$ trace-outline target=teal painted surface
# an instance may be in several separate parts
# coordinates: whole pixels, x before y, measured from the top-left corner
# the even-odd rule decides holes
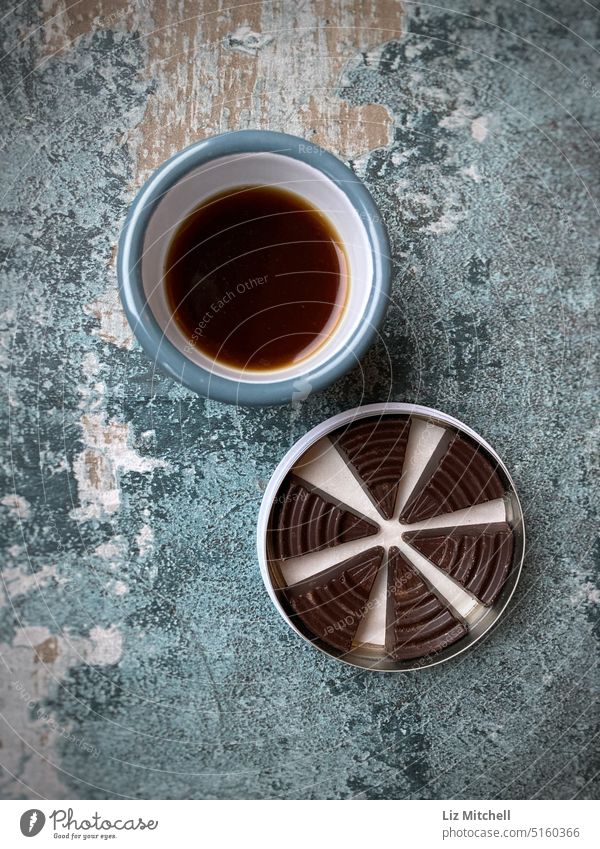
[[[353,104],[383,103],[394,118],[393,143],[350,163],[375,196],[391,235],[395,264],[394,297],[380,339],[360,366],[330,389],[289,407],[250,410],[205,401],[158,374],[119,324],[110,256],[134,189],[136,167],[132,139],[155,83],[138,72],[147,62],[147,43],[133,32],[99,30],[81,37],[68,49],[38,64],[35,36],[19,41],[39,23],[34,6],[22,5],[6,22],[3,92],[2,308],[5,381],[2,517],[5,558],[1,591],[0,791],[4,797],[367,797],[378,798],[593,797],[598,793],[597,676],[598,623],[598,545],[593,536],[598,503],[597,332],[599,155],[598,15],[589,4],[548,2],[541,13],[520,2],[454,3],[452,7],[408,5],[407,33],[370,56],[359,56],[339,81],[338,94]],[[460,661],[412,675],[389,677],[358,672],[320,655],[293,635],[273,609],[261,582],[254,550],[255,523],[263,487],[284,451],[307,429],[344,408],[389,399],[423,403],[456,415],[486,437],[511,468],[524,508],[530,546],[514,604],[492,636]]]

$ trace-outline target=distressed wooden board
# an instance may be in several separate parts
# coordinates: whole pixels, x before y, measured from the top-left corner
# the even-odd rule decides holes
[[[45,58],[68,50],[76,39],[100,28],[135,30],[146,43],[148,57],[144,71],[154,83],[140,130],[138,179],[180,148],[206,136],[232,129],[255,127],[285,131],[300,135],[349,158],[390,143],[392,119],[384,104],[370,103],[351,105],[336,92],[345,69],[361,55],[402,34],[403,5],[397,0],[371,0],[359,3],[348,0],[283,0],[274,3],[165,1],[119,2],[80,2],[68,7],[62,0],[46,4],[43,22]]]

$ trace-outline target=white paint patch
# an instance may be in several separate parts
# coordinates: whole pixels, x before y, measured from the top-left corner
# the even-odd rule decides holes
[[[439,126],[451,130],[462,128],[468,125],[472,118],[472,113],[469,107],[461,105],[439,121]]]
[[[352,161],[352,167],[354,171],[359,178],[364,179],[366,175],[367,169],[370,159],[370,153],[366,153],[361,155],[354,157]]]
[[[441,180],[432,168],[429,172],[422,172],[420,184],[415,185],[412,178],[402,178],[396,182],[395,193],[400,203],[400,214],[407,223],[414,224],[420,223],[422,219],[429,220],[428,224],[423,223],[423,230],[438,235],[453,231],[464,218],[466,214],[461,194],[462,181],[454,179],[451,184],[446,180]],[[428,177],[428,186],[424,183]]]
[[[487,116],[480,116],[472,121],[471,126],[471,134],[476,141],[483,142],[487,136],[489,131],[488,120]]]
[[[0,607],[5,606],[8,602],[37,590],[43,590],[51,579],[57,579],[56,566],[48,565],[34,573],[25,571],[25,565],[21,563],[13,567],[4,567],[0,576]]]
[[[154,534],[152,529],[149,525],[145,524],[141,528],[135,538],[139,553],[142,557],[151,552],[153,548],[154,538]]]
[[[457,227],[465,218],[465,214],[463,210],[455,206],[450,206],[444,210],[440,218],[428,225],[426,230],[436,235],[443,235],[454,231]]]
[[[462,169],[462,173],[476,183],[480,183],[482,179],[482,176],[478,169],[476,165],[471,165]]]
[[[589,582],[587,582],[581,586],[575,594],[571,596],[570,600],[572,605],[576,607],[583,603],[590,605],[596,605],[600,604],[600,588]]]
[[[98,357],[95,352],[87,352],[82,359],[82,369],[84,376],[91,380],[94,377],[100,373],[101,365]]]
[[[386,47],[385,43],[368,48],[362,55],[354,57],[348,63],[348,67],[353,69],[360,67],[361,64],[368,67],[378,67]],[[351,78],[344,68],[344,72],[340,78],[340,86],[346,86],[351,84]]]
[[[112,625],[106,629],[96,626],[90,630],[90,639],[83,645],[83,655],[87,663],[94,665],[107,666],[117,664],[121,658],[123,645],[122,636],[120,632],[115,625]]]
[[[130,425],[112,420],[107,423],[105,413],[93,413],[81,416],[82,440],[85,448],[76,457],[73,464],[73,470],[77,483],[80,506],[73,509],[70,513],[71,517],[79,521],[85,521],[112,514],[118,510],[120,503],[119,472],[151,473],[157,468],[167,468],[169,464],[162,460],[142,456],[130,445],[132,434]]]
[[[23,521],[25,521],[29,519],[31,515],[31,506],[25,498],[17,494],[14,493],[5,495],[1,500],[1,503],[8,508],[11,514]]]
[[[106,628],[96,626],[92,627],[88,636],[73,635],[66,631],[60,634],[53,634],[44,626],[29,626],[19,629],[10,648],[26,648],[31,655],[34,662],[43,668],[51,666],[56,680],[62,680],[67,670],[78,663],[103,666],[115,665],[122,657],[123,642],[121,633],[115,623]],[[40,658],[40,647],[49,641],[53,643],[52,659],[45,663]],[[35,676],[27,676],[28,681],[35,680]],[[16,670],[20,672],[22,666],[17,666]],[[25,655],[22,659],[27,666]]]
[[[0,644],[0,655],[3,661],[0,679],[0,700],[4,722],[11,737],[11,745],[2,749],[3,767],[18,777],[25,786],[47,798],[67,799],[72,797],[72,790],[64,785],[60,776],[60,764],[56,751],[59,741],[62,746],[75,747],[92,758],[100,755],[92,740],[83,736],[69,724],[60,722],[42,702],[54,696],[59,683],[64,680],[70,668],[82,663],[104,666],[116,664],[122,656],[122,637],[117,627],[113,625],[105,629],[95,625],[87,636],[71,636],[67,634],[53,634],[45,627],[32,626],[19,629],[11,644]]]
[[[90,448],[80,453],[73,461],[73,471],[77,484],[79,502],[80,506],[73,508],[70,512],[71,517],[79,521],[86,521],[115,513],[119,509],[120,499],[120,494],[114,469],[109,460],[103,453]]]
[[[427,40],[423,38],[418,41],[414,40],[406,44],[405,49],[405,55],[406,59],[410,61],[416,58],[418,58],[428,45]]]
[[[391,157],[392,163],[396,166],[404,165],[409,159],[417,153],[417,148],[408,148],[401,151],[394,151]]]
[[[249,55],[256,56],[258,52],[274,40],[272,35],[264,34],[252,31],[250,27],[246,26],[241,26],[227,36],[225,40],[226,46],[233,50]]]
[[[122,596],[128,592],[128,586],[122,581],[118,580],[114,582],[112,588],[117,596]]]
[[[109,560],[118,559],[122,559],[127,556],[128,552],[126,540],[122,537],[116,536],[112,538],[112,539],[100,544],[95,548],[93,553],[101,558]]]
[[[99,338],[116,346],[128,350],[132,348],[134,343],[134,336],[129,326],[119,298],[116,288],[111,288],[89,304],[83,307],[84,313],[97,319],[100,326],[93,329],[92,333]]]

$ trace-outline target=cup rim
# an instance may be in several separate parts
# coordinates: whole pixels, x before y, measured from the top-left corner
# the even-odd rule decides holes
[[[201,140],[176,153],[155,170],[137,193],[129,209],[119,240],[117,260],[117,273],[120,298],[133,333],[158,370],[167,374],[201,396],[228,403],[255,406],[287,403],[295,397],[304,397],[327,386],[347,372],[358,362],[373,341],[384,315],[389,300],[391,284],[391,264],[389,240],[376,204],[362,181],[337,157],[315,144],[300,137],[278,132],[258,130],[241,130],[228,132]],[[209,162],[228,155],[267,152],[291,157],[311,166],[328,178],[345,194],[361,218],[370,247],[373,271],[369,296],[359,326],[347,345],[312,370],[308,359],[306,375],[258,383],[219,375],[186,357],[164,334],[147,302],[141,275],[141,260],[146,227],[159,201],[170,188],[192,170]]]

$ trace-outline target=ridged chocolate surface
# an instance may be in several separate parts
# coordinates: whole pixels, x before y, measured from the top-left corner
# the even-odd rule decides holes
[[[423,520],[445,513],[452,512],[502,497],[505,492],[505,488],[496,470],[487,457],[476,445],[456,434],[451,441],[432,474],[427,480],[420,480],[410,496],[400,516],[401,522],[412,523]]]
[[[397,548],[391,547],[388,554],[388,591],[386,621],[386,651],[395,660],[404,660],[427,656],[438,652],[465,636],[467,629],[429,587],[412,566],[402,555]]]
[[[361,620],[365,613],[373,584],[383,559],[384,548],[377,546],[348,559],[282,591],[295,613],[312,635],[319,637],[328,644],[344,651],[349,651]]]
[[[288,475],[278,493],[275,500],[268,532],[270,536],[273,558],[284,560],[335,546],[350,541],[371,536],[379,531],[378,526],[345,506],[335,503],[319,491],[295,476]]]
[[[509,525],[505,523],[460,527],[447,530],[433,529],[405,533],[403,537],[411,546],[421,553],[437,566],[442,569],[485,605],[493,604],[506,580],[511,570],[513,550],[513,533]]]
[[[402,474],[410,426],[409,416],[385,416],[381,418],[362,420],[336,431],[330,435],[330,439],[346,461],[375,505],[386,519],[392,518],[394,510],[398,488]]]

